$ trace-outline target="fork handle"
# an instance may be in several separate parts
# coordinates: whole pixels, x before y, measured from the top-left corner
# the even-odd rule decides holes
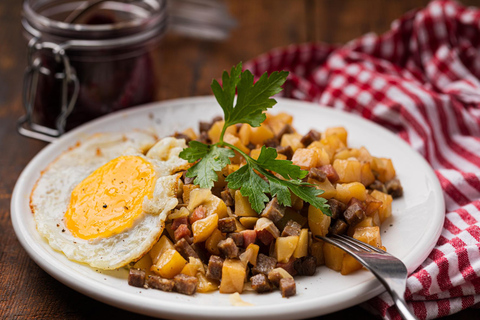
[[[417,318],[411,313],[406,304],[406,303],[403,298],[399,297],[397,294],[392,292],[391,295],[396,305],[399,312],[403,319],[408,320],[417,320]]]

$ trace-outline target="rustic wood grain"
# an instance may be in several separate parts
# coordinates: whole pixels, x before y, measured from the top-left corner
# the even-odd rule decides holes
[[[227,1],[231,12],[238,22],[238,27],[232,31],[232,36],[224,42],[210,42],[188,39],[172,34],[165,36],[161,49],[160,67],[162,74],[162,84],[157,96],[160,100],[211,94],[209,86],[212,78],[219,76],[224,69],[228,69],[239,61],[246,61],[273,48],[301,42],[320,41],[331,43],[343,43],[368,32],[380,33],[388,30],[391,22],[405,12],[426,4],[428,0],[302,0],[254,0]],[[15,237],[10,218],[10,203],[12,190],[19,175],[26,164],[47,144],[19,136],[15,129],[15,122],[22,113],[21,92],[22,79],[25,62],[26,45],[20,23],[21,0],[1,0],[0,5],[0,206],[0,319],[150,319],[96,301],[65,286],[47,274],[30,259]],[[359,307],[354,307],[321,317],[328,320],[345,319],[371,319],[372,315]],[[450,320],[478,318],[478,310],[470,309],[445,318]],[[462,1],[467,4],[475,4],[479,1]]]

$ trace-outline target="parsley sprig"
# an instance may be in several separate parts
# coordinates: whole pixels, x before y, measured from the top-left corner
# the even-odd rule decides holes
[[[249,70],[242,71],[242,64],[240,63],[232,68],[230,74],[225,70],[222,76],[223,87],[214,79],[211,86],[217,101],[223,110],[225,122],[220,137],[219,142],[209,145],[196,141],[191,141],[188,146],[180,153],[180,157],[191,163],[196,163],[187,171],[186,176],[194,179],[194,183],[203,188],[211,189],[218,178],[217,172],[221,170],[230,163],[230,158],[235,156],[234,149],[245,159],[246,164],[241,167],[226,178],[230,189],[240,189],[242,195],[247,197],[253,209],[259,214],[265,207],[265,203],[269,201],[267,194],[278,199],[279,203],[285,206],[291,206],[291,192],[325,213],[331,215],[329,207],[325,199],[318,196],[325,192],[301,180],[309,173],[287,160],[278,160],[276,149],[263,146],[258,159],[254,159],[238,148],[228,143],[223,140],[226,129],[230,126],[240,123],[245,123],[257,128],[266,118],[264,111],[274,106],[278,102],[270,97],[282,91],[282,86],[288,75],[287,71],[273,72],[269,76],[265,72],[254,84],[254,77]]]

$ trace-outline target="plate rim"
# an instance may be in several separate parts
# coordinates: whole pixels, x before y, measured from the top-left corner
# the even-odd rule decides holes
[[[164,316],[178,318],[189,316],[212,318],[211,314],[200,315],[198,311],[211,311],[212,306],[195,305],[194,308],[180,308],[178,312],[171,310],[163,310],[160,314],[157,308],[146,308],[138,303],[145,300],[141,295],[123,292],[117,297],[118,290],[89,278],[87,283],[93,285],[89,287],[82,283],[74,281],[70,273],[76,272],[60,264],[54,265],[46,259],[42,258],[36,250],[39,246],[32,238],[25,237],[26,225],[19,220],[20,214],[16,212],[16,208],[20,209],[25,195],[20,194],[21,189],[30,173],[34,169],[36,161],[63,142],[78,137],[78,134],[97,126],[103,122],[109,122],[136,113],[142,108],[142,112],[179,104],[184,105],[211,102],[216,103],[214,96],[200,96],[159,101],[128,109],[121,110],[96,119],[78,127],[46,146],[31,159],[20,175],[13,190],[10,209],[12,224],[17,238],[27,253],[40,267],[54,278],[73,289],[81,293],[100,301],[126,310],[151,316]],[[308,108],[320,108],[325,112],[332,112],[354,120],[367,123],[382,130],[400,143],[412,150],[419,161],[431,171],[427,173],[432,180],[432,187],[436,196],[440,196],[441,203],[435,203],[439,206],[438,211],[442,210],[445,214],[445,202],[440,184],[432,168],[424,158],[399,137],[385,128],[360,116],[325,106],[298,100],[282,98],[276,98],[277,103],[302,105]],[[340,307],[338,304],[330,304],[320,310],[311,307],[311,301],[296,301],[295,306],[308,308],[302,310],[302,317],[316,316],[340,310],[365,301],[385,291],[381,284],[374,278],[365,283],[361,283],[350,290],[356,290],[361,296],[343,303]],[[235,308],[229,306],[215,306],[215,310],[228,310],[231,319],[244,319],[253,316],[278,319],[286,319],[294,315],[292,312],[287,312],[281,316],[278,311],[287,311],[277,305],[269,306],[262,305],[245,308]],[[424,233],[420,240],[427,238],[433,239],[421,256],[421,261],[414,266],[409,265],[409,271],[413,272],[429,254],[435,245],[439,237],[443,226],[444,214],[441,223],[437,220],[437,226]],[[343,292],[339,292],[322,299],[334,302]],[[120,298],[126,293],[130,299],[126,302]],[[98,284],[106,293],[95,289]]]

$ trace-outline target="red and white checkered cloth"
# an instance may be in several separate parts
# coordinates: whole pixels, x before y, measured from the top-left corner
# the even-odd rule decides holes
[[[430,319],[455,313],[480,302],[480,9],[467,8],[453,1],[433,1],[425,9],[409,12],[392,24],[392,29],[381,36],[368,34],[343,46],[335,46],[318,43],[295,45],[271,51],[245,64],[256,76],[277,70],[287,70],[291,72],[282,95],[287,97],[310,101],[360,115],[384,126],[397,134],[425,157],[434,169],[443,189],[446,205],[446,218],[441,236],[431,254],[408,279],[406,297],[409,307],[419,319]],[[401,319],[389,296],[384,293],[366,303],[387,319]]]

